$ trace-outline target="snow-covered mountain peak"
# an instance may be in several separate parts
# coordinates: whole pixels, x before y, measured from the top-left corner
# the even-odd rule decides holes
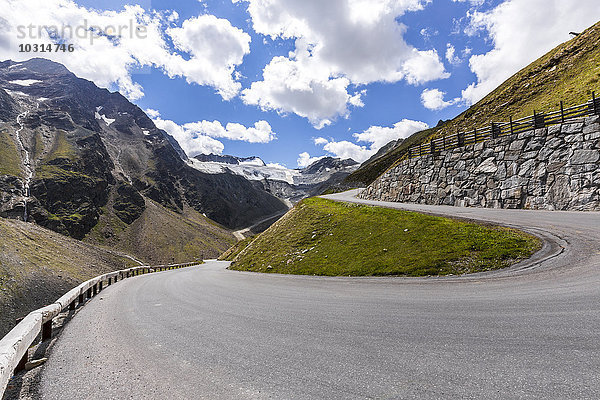
[[[263,160],[258,157],[252,157],[242,158],[228,155],[202,154],[188,160],[190,166],[204,173],[211,174],[232,174],[241,176],[250,181],[259,182],[264,186],[267,191],[286,201],[296,202],[305,197],[317,194],[325,188],[340,182],[345,177],[358,168],[358,163],[350,159],[344,160],[328,157],[319,160],[303,169],[290,169],[278,164],[265,164]]]

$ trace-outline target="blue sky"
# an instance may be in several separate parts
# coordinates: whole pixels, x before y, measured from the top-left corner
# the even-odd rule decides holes
[[[113,90],[119,90],[153,117],[158,126],[172,133],[191,156],[199,152],[218,152],[240,156],[258,155],[267,162],[295,167],[325,155],[352,157],[362,162],[384,144],[459,114],[515,72],[560,43],[569,39],[568,31],[585,29],[600,19],[597,0],[336,0],[324,3],[320,0],[228,0],[144,1],[138,2],[81,0],[60,3],[56,0],[0,0],[9,11],[2,16],[13,25],[0,35],[10,36],[17,23],[79,24],[85,18],[101,27],[132,18],[139,24],[147,25],[155,36],[136,41],[125,37],[117,43],[97,41],[93,45],[75,37],[76,51],[71,55],[51,55],[77,74]],[[14,38],[9,38],[12,46],[4,48],[0,39],[0,58],[28,58],[14,52]],[[532,16],[530,9],[541,10]]]

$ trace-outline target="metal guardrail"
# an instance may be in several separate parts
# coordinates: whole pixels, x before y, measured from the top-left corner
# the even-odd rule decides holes
[[[108,286],[123,279],[143,274],[192,266],[201,264],[203,262],[193,262],[191,263],[154,266],[142,266],[108,273],[91,279],[81,284],[68,292],[52,304],[34,311],[30,313],[17,324],[5,337],[0,340],[0,399],[4,393],[7,385],[14,373],[25,369],[25,365],[28,361],[29,349],[41,332],[41,341],[52,339],[52,320],[66,309],[75,310],[78,305],[84,304],[86,300],[91,298],[103,290],[105,281]]]
[[[490,139],[495,139],[499,137],[516,134],[553,125],[560,124],[582,117],[594,115],[600,115],[600,98],[596,98],[595,92],[592,92],[592,99],[585,103],[573,107],[565,108],[561,100],[561,110],[545,113],[538,113],[534,111],[534,115],[515,120],[511,119],[507,122],[492,122],[488,126],[481,128],[477,128],[471,131],[448,135],[433,139],[428,143],[422,143],[418,145],[411,146],[406,153],[408,159],[419,157],[431,154],[437,154],[442,151],[449,150],[484,141]]]

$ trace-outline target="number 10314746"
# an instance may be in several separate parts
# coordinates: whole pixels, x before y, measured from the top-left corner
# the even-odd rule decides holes
[[[19,52],[24,53],[43,53],[62,52],[66,53],[67,52],[74,52],[74,45],[72,44],[19,44]]]

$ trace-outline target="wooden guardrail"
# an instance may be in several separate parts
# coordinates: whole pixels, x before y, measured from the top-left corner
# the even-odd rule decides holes
[[[30,313],[17,324],[5,337],[0,340],[0,398],[1,398],[11,377],[17,372],[23,370],[28,360],[29,349],[41,333],[41,340],[46,341],[52,337],[52,320],[66,309],[75,310],[78,305],[84,304],[86,300],[91,298],[103,290],[105,282],[108,286],[123,279],[143,274],[192,266],[201,264],[203,262],[193,262],[191,263],[154,266],[141,266],[113,272],[96,277],[84,282],[68,292],[52,304],[34,311]]]
[[[567,122],[582,117],[596,115],[600,115],[600,98],[596,97],[595,92],[592,92],[592,99],[585,103],[573,107],[565,108],[562,101],[560,102],[561,108],[555,111],[546,113],[539,113],[535,111],[533,115],[515,120],[511,119],[506,122],[492,122],[485,127],[477,128],[471,131],[448,135],[433,139],[430,142],[412,146],[408,150],[406,154],[406,158],[415,158],[430,154],[437,154],[442,151],[449,150],[484,141],[490,139],[494,139],[503,136],[521,133],[527,131]]]

